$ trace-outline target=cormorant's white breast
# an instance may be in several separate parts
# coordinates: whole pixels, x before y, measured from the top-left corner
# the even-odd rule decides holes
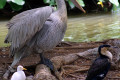
[[[108,49],[113,47],[109,45],[108,45],[101,45],[100,47],[99,45],[98,52],[100,56],[101,57],[99,57],[96,59],[95,59],[90,68],[88,72],[86,80],[103,80],[108,72],[110,68],[112,59],[112,54]]]

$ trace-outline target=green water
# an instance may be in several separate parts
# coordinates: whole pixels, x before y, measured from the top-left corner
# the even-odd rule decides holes
[[[86,42],[95,41],[99,41],[107,39],[116,38],[120,38],[120,14],[116,13],[118,14],[111,14],[107,13],[109,14],[91,14],[87,15],[87,14],[80,16],[82,15],[78,15],[70,16],[68,19],[68,27],[64,38],[63,41],[81,42],[85,42],[88,41]],[[7,35],[7,30],[6,25],[8,21],[9,20],[1,20],[0,23],[0,47],[7,46],[9,46],[3,43],[6,33]]]
[[[99,41],[107,39],[116,38],[120,38],[120,14],[118,13],[114,14],[110,14],[111,13],[107,14],[93,14],[81,16],[80,17],[78,16],[69,18],[68,21],[68,28],[66,32],[66,34],[64,38],[64,41],[68,41],[81,42]]]
[[[5,20],[1,21],[0,19],[0,47],[4,47],[8,46],[8,44],[4,44],[4,40],[6,35],[8,31],[6,25],[8,21],[9,20]]]

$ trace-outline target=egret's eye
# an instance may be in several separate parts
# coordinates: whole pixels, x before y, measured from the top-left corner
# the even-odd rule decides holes
[[[20,65],[20,69],[23,69],[22,65],[21,67]]]

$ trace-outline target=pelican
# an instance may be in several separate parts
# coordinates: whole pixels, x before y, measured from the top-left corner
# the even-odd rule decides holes
[[[20,80],[26,80],[26,76],[23,70],[27,70],[27,69],[20,65],[17,67],[17,72],[16,72],[12,75],[11,80],[17,80],[15,79]]]
[[[67,12],[65,2],[64,0],[56,0],[57,8],[57,10],[54,10],[53,7],[49,6],[38,8],[30,10],[25,11],[15,16],[11,19],[7,25],[8,27],[8,33],[6,37],[4,42],[7,43],[11,43],[10,50],[10,56],[14,58],[12,63],[8,68],[8,69],[3,76],[4,79],[8,79],[6,78],[8,77],[10,72],[12,71],[14,66],[23,58],[29,56],[31,53],[36,52],[34,53],[39,53],[40,55],[41,60],[43,64],[47,65],[52,70],[53,70],[53,66],[51,61],[43,56],[44,52],[54,48],[56,45],[60,43],[63,38],[66,31],[67,25]],[[78,4],[77,0],[71,0],[75,5],[77,7],[84,12],[86,11]]]
[[[98,50],[100,57],[99,57],[96,59],[95,60],[91,66],[88,72],[86,80],[103,80],[108,72],[110,68],[112,59],[113,56],[111,52],[108,51],[109,48],[115,48],[115,47],[108,45],[102,45],[100,46],[99,46]]]

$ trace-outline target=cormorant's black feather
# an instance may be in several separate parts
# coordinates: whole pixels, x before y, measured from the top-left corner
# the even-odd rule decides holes
[[[88,74],[86,80],[102,80],[106,75],[109,69],[111,64],[108,59],[108,58],[104,56],[105,57],[100,57],[95,60],[91,66],[88,72]]]
[[[110,45],[104,45],[106,44],[99,46],[98,51],[99,55],[103,55],[101,53],[101,48],[106,47],[110,47]]]

